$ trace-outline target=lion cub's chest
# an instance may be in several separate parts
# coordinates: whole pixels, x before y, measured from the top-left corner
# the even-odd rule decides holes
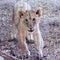
[[[27,33],[27,36],[26,36],[28,40],[34,40],[34,38],[33,33],[29,33],[31,32]]]

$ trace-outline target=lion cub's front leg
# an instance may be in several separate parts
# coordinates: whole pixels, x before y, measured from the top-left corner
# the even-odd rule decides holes
[[[39,29],[37,25],[36,29],[37,28],[35,31],[34,35],[34,39],[37,47],[36,47],[38,51],[38,54],[42,56],[40,57],[43,57],[43,51],[42,53],[43,47],[43,41],[40,30]]]
[[[26,32],[23,27],[18,26],[21,28],[19,29],[18,27],[18,33],[19,37],[16,39],[18,39],[18,43],[22,51],[22,56],[26,56],[24,57],[30,56],[30,50],[29,52],[28,47],[25,39],[26,33],[24,32]]]

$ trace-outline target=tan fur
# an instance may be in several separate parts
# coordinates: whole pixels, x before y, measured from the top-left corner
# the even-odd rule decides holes
[[[29,38],[31,34],[31,39],[35,41],[37,49],[39,54],[41,54],[42,57],[43,55],[42,51],[43,47],[43,40],[41,36],[41,34],[39,30],[39,26],[40,16],[42,15],[42,11],[40,7],[37,8],[32,10],[26,10],[24,5],[25,5],[25,3],[22,7],[19,3],[18,4],[19,0],[15,5],[14,10],[14,24],[13,24],[15,27],[13,31],[13,34],[17,36],[14,37],[18,39],[18,44],[19,42],[20,47],[22,50],[22,55],[25,55],[23,54],[28,53],[30,56],[30,50],[29,52],[28,48],[26,41],[25,37],[26,38],[27,37],[30,41],[30,38]],[[27,31],[31,28],[35,31],[31,32]],[[33,17],[35,20],[36,21],[33,21]],[[28,21],[26,21],[27,18]]]

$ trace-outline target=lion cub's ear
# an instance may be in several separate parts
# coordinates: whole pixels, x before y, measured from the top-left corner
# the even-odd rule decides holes
[[[42,8],[39,7],[34,9],[36,16],[37,14],[39,18],[42,14]]]
[[[25,15],[25,11],[19,10],[18,13],[19,17],[21,18]]]

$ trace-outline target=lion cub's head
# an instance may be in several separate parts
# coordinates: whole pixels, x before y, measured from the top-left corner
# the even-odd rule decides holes
[[[27,31],[32,32],[33,32],[37,24],[39,23],[40,17],[42,15],[42,11],[41,8],[36,8],[36,9],[28,11],[20,10],[18,10],[18,13],[20,22]]]

